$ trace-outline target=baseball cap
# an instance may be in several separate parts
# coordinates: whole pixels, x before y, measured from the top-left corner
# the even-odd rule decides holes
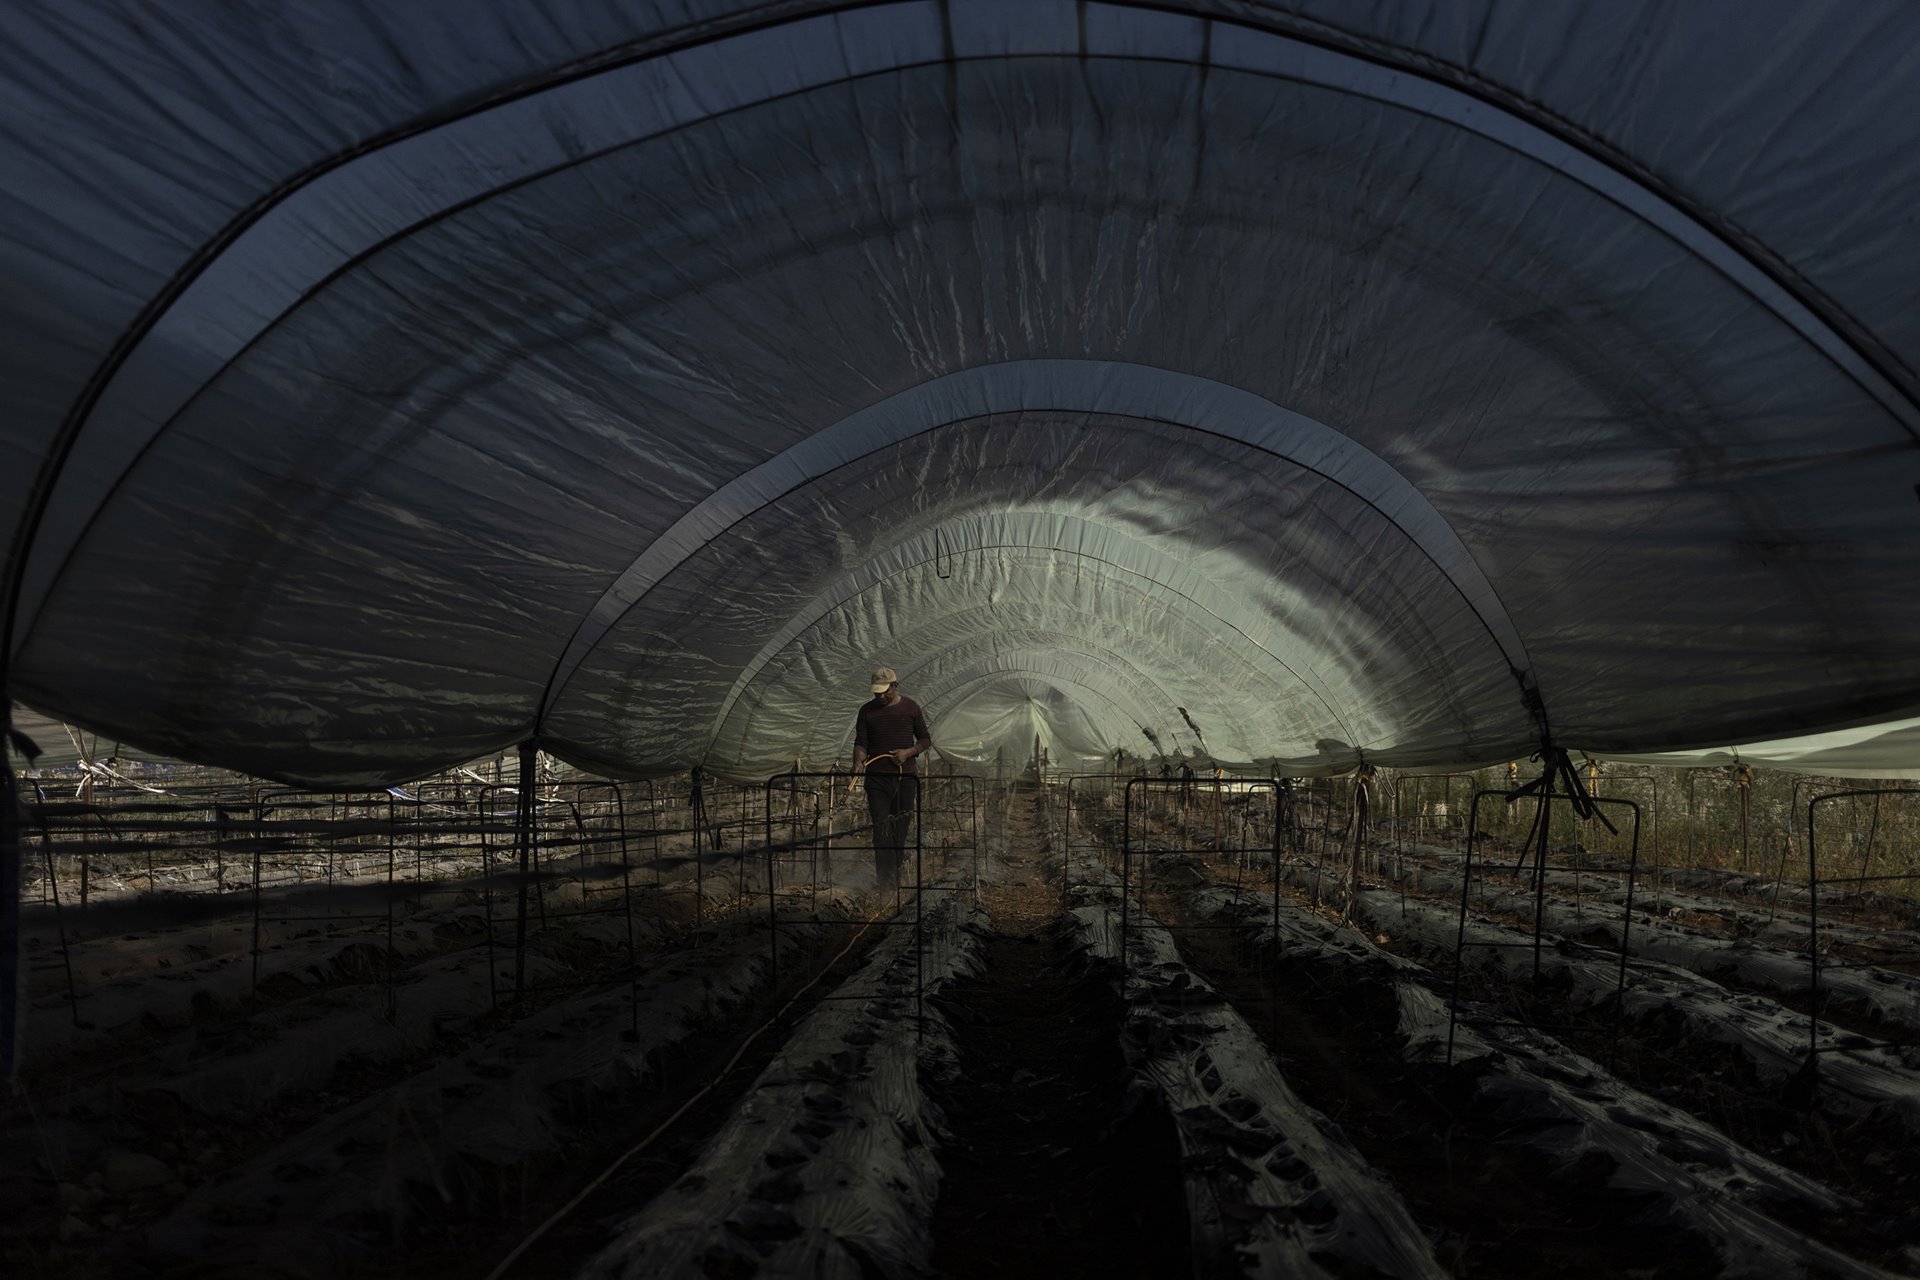
[[[874,694],[884,693],[892,683],[896,683],[898,678],[896,673],[893,669],[884,667],[877,667],[872,671],[870,690]]]

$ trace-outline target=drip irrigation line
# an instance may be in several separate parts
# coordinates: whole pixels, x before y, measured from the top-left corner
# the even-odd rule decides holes
[[[840,962],[881,918],[883,912],[876,912],[831,960],[781,1005],[774,1014],[748,1034],[729,1059],[713,1077],[637,1143],[624,1152],[571,1199],[530,1233],[487,1275],[486,1280],[500,1280],[527,1251],[552,1228],[565,1219],[627,1162],[650,1146],[689,1110],[731,1073],[754,1042],[777,1023],[803,996]]]

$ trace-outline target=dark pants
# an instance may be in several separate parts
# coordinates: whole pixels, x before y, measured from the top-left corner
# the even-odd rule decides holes
[[[883,767],[867,769],[865,783],[875,855],[876,882],[881,891],[891,891],[898,887],[906,848],[911,834],[919,783],[917,776],[888,770]]]

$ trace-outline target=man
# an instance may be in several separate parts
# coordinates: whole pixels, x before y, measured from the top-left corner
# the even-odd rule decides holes
[[[851,789],[858,788],[864,776],[875,852],[876,883],[882,892],[897,891],[905,847],[912,825],[919,786],[915,758],[933,746],[921,706],[900,693],[896,672],[881,666],[873,670],[869,688],[875,696],[861,707],[856,718]]]

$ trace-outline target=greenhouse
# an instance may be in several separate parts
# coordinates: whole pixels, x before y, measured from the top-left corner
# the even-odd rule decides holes
[[[0,1022],[7,1071],[0,1267],[17,1276],[1920,1275],[1920,787],[1920,250],[1920,10],[1896,3],[1514,5],[1485,0],[731,0],[279,6],[84,0],[0,17],[1,524],[8,531],[0,699],[7,716]]]

